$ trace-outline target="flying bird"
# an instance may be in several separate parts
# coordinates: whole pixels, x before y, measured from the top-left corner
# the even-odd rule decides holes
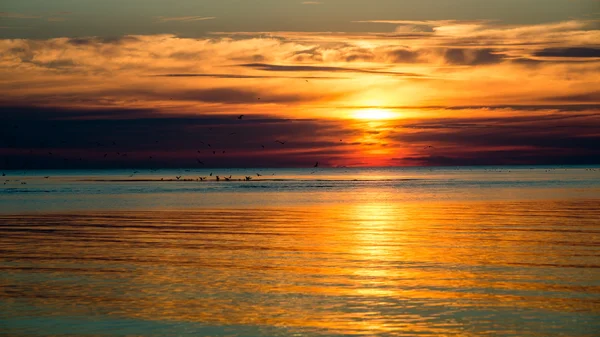
[[[257,177],[263,176],[261,174],[257,173],[256,172]]]
[[[319,166],[319,162],[318,161],[314,164],[313,168],[314,166],[315,168]]]
[[[198,159],[197,158],[197,162],[202,165],[204,165],[204,163]]]
[[[181,177],[182,176],[176,176],[176,178],[178,181]]]
[[[236,118],[240,120],[242,119],[244,115],[242,114],[243,115],[240,115]]]
[[[245,179],[247,181],[249,181],[253,178],[250,176],[246,176]]]
[[[283,145],[287,142],[285,141],[281,141],[277,140],[275,142],[279,143],[279,144]]]
[[[266,147],[263,145],[260,146],[264,149]]]

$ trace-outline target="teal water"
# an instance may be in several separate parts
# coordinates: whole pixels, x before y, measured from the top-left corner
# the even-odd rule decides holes
[[[600,327],[600,167],[487,167],[471,168],[212,170],[213,175],[232,176],[233,180],[252,175],[252,181],[197,181],[198,177],[209,176],[210,170],[168,170],[58,171],[4,171],[6,183],[0,189],[0,336],[489,336],[595,336]]]
[[[511,167],[396,168],[337,168],[315,169],[192,169],[145,170],[139,169],[117,170],[55,170],[33,171],[5,171],[4,185],[0,185],[0,212],[74,210],[185,209],[199,207],[249,207],[309,205],[313,204],[380,201],[399,202],[409,201],[516,200],[594,198],[599,196],[600,180],[600,167],[589,166],[577,167],[552,166],[542,167],[515,166]],[[233,181],[225,181],[223,177],[230,177]],[[246,176],[252,177],[251,181],[244,181]],[[221,177],[221,181],[216,181],[217,174]],[[197,181],[202,176],[206,181]]]

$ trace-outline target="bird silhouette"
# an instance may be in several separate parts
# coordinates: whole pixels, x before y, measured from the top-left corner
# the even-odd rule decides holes
[[[260,146],[264,149],[266,147],[263,145]]]
[[[212,171],[209,176],[213,176],[213,175]]]
[[[176,178],[178,181],[181,177],[182,176],[176,176]]]
[[[261,177],[262,175],[258,173],[256,173],[257,177]]]
[[[247,181],[249,181],[253,178],[250,176],[246,176],[245,179]]]
[[[277,140],[275,142],[279,143],[279,144],[283,145],[287,142],[285,141],[281,141]]]
[[[204,163],[198,159],[197,158],[197,162],[202,165],[204,165]]]
[[[319,162],[318,161],[314,164],[313,168],[314,166],[315,168],[319,166]]]
[[[216,176],[216,181],[220,181],[220,176]]]
[[[243,115],[240,115],[236,118],[240,120],[242,119],[244,115],[242,114]]]

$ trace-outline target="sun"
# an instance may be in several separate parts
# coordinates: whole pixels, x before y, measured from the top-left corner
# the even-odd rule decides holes
[[[393,112],[385,109],[375,108],[369,108],[365,109],[361,109],[356,111],[353,115],[354,118],[368,120],[379,120],[392,119],[397,117]]]

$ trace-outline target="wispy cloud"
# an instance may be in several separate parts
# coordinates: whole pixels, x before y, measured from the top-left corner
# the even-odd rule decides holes
[[[25,14],[16,13],[8,12],[0,12],[0,17],[6,18],[19,19],[38,19],[42,18],[41,16]]]
[[[183,16],[171,17],[167,17],[159,16],[161,17],[156,17],[157,21],[158,22],[162,23],[169,22],[188,22],[199,21],[212,20],[217,18],[215,17],[192,16]]]
[[[366,69],[342,67],[323,66],[301,65],[281,65],[269,64],[253,63],[251,64],[243,64],[238,66],[253,68],[258,70],[280,72],[332,72],[330,73],[339,72],[349,72],[386,75],[410,77],[423,77],[423,74],[400,72],[395,72],[372,69]]]
[[[0,26],[0,29],[30,29],[33,27],[27,26]]]

